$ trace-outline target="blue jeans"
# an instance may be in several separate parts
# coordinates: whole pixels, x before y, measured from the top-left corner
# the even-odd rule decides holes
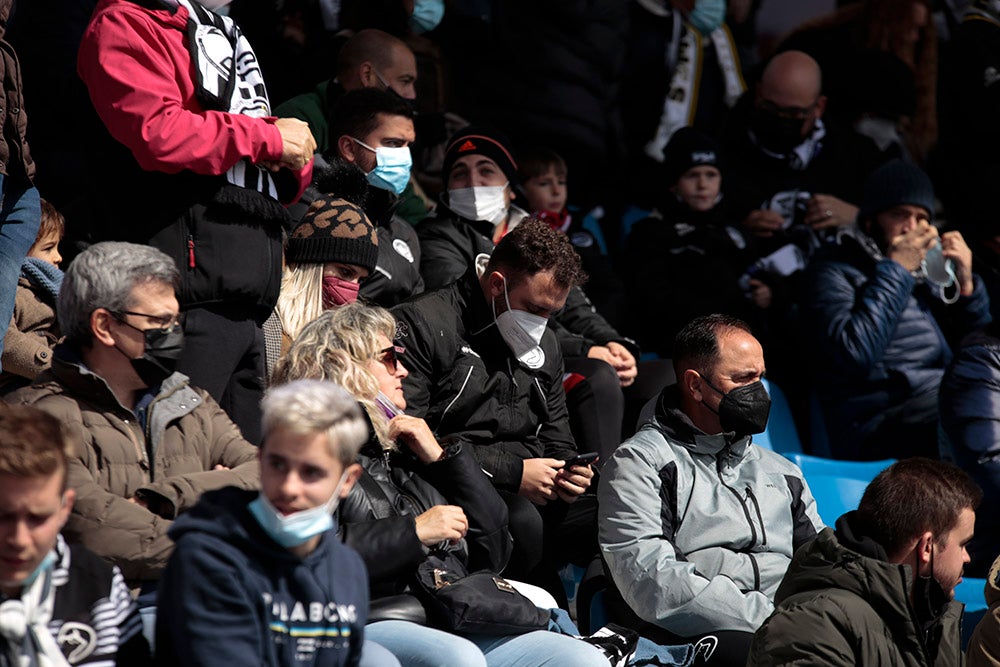
[[[537,631],[521,635],[492,636],[472,635],[465,638],[442,631],[403,621],[381,621],[365,626],[365,638],[388,648],[406,667],[503,667],[571,665],[575,667],[608,667],[608,660],[600,650],[593,646],[569,636],[550,631]]]
[[[363,644],[363,653],[358,667],[401,667],[401,663],[398,660],[389,650],[366,638]]]
[[[38,191],[32,186],[19,185],[8,189],[10,182],[6,176],[0,175],[0,191],[2,198],[0,205],[0,323],[5,332],[13,314],[17,284],[22,262],[35,240],[40,226],[40,200]],[[0,336],[0,355],[3,350],[3,340]]]

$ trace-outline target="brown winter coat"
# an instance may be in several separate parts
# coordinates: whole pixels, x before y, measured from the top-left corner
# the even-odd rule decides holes
[[[966,655],[966,667],[1000,667],[1000,584],[997,579],[1000,575],[1000,558],[997,558],[991,566],[985,588],[986,601],[989,606],[987,613],[977,625],[969,642]]]
[[[32,380],[51,365],[52,351],[59,337],[55,311],[52,304],[43,299],[40,290],[35,290],[28,279],[21,275],[17,285],[14,314],[4,339],[2,362],[3,372],[0,376],[0,392],[10,386],[21,386],[15,384],[20,380],[22,385]]]
[[[0,80],[4,85],[0,105],[0,173],[9,176],[23,176],[30,180],[35,172],[35,166],[31,158],[26,137],[27,119],[24,110],[23,87],[18,59],[12,47],[3,39],[6,25],[15,0],[0,0]]]
[[[243,439],[238,429],[208,393],[190,386],[186,377],[176,372],[163,382],[160,391],[146,409],[145,433],[134,413],[121,405],[103,379],[86,369],[67,345],[57,345],[52,366],[30,386],[11,394],[10,402],[33,404],[60,419],[78,445],[77,456],[70,461],[68,483],[76,492],[76,503],[63,533],[69,542],[78,542],[117,565],[131,584],[158,579],[174,546],[166,533],[176,515],[191,507],[204,491],[232,485],[249,490],[260,487],[256,448]],[[136,497],[148,503],[150,510],[129,500]],[[232,470],[213,470],[219,464]]]

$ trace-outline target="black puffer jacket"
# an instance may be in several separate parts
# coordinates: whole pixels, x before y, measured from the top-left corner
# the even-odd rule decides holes
[[[403,381],[408,401],[407,413],[425,418],[438,437],[457,436],[472,444],[474,457],[496,487],[513,492],[518,491],[523,471],[523,458],[549,457],[564,460],[578,453],[570,429],[562,381],[563,363],[556,337],[547,330],[540,343],[546,359],[540,368],[532,370],[517,363],[495,325],[491,309],[473,270],[447,288],[424,294],[393,309],[398,322],[397,334],[407,351],[403,359],[410,373]]]
[[[459,443],[446,446],[444,459],[425,466],[407,451],[385,452],[373,437],[360,452],[359,461],[363,468],[362,477],[339,507],[339,525],[342,539],[360,554],[368,570],[372,599],[404,592],[420,564],[432,553],[446,559],[454,556],[470,571],[484,569],[499,573],[504,568],[510,555],[512,543],[507,527],[508,516],[506,506],[466,448]],[[427,550],[416,536],[415,517],[435,506],[448,504],[460,506],[468,517],[469,528],[466,538],[456,545],[442,544]]]
[[[920,619],[910,601],[912,575],[910,565],[888,563],[883,549],[872,540],[857,532],[856,512],[851,512],[838,519],[836,533],[830,528],[824,529],[817,538],[797,551],[775,597],[776,609],[757,632],[752,645],[748,665],[758,667],[776,665],[817,665],[838,666],[875,665],[944,667],[964,664],[961,649],[961,603],[949,601],[932,618]]]

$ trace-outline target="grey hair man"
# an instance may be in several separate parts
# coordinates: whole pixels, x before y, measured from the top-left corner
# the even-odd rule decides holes
[[[255,448],[243,439],[239,430],[207,393],[190,385],[187,377],[172,370],[184,343],[175,291],[179,275],[171,258],[153,247],[108,241],[89,247],[68,267],[56,311],[67,340],[54,349],[52,367],[25,388],[12,395],[13,400],[33,405],[57,417],[69,430],[78,447],[68,466],[68,482],[77,499],[64,531],[69,542],[78,541],[119,567],[131,584],[156,581],[173,546],[166,533],[174,518],[195,503],[204,490],[230,485],[256,489],[259,480]]]

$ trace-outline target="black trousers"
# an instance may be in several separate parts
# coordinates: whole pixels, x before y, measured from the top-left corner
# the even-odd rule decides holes
[[[558,568],[569,562],[585,567],[598,552],[597,529],[597,499],[594,493],[586,493],[572,503],[555,500],[542,507],[514,493],[499,491],[509,510],[509,529],[514,541],[512,554],[504,573],[507,577],[540,586],[549,591],[563,607],[567,606],[566,596],[557,573]]]
[[[260,324],[253,318],[208,308],[193,308],[185,311],[184,329],[185,341],[177,370],[190,378],[192,384],[205,390],[212,396],[240,429],[245,439],[254,444],[260,444],[260,401],[264,392],[265,352],[263,333]]]

